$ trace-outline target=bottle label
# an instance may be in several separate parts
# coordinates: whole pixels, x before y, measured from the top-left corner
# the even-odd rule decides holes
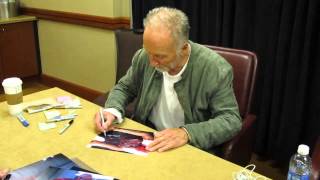
[[[287,180],[309,180],[310,179],[310,175],[299,175],[293,172],[289,171]]]

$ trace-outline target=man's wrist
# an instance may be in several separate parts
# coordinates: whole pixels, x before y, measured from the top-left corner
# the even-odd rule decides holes
[[[114,108],[107,108],[103,110],[106,112],[108,112],[115,116],[116,118],[114,122],[118,124],[121,124],[123,121],[123,119],[120,112],[116,109]]]
[[[182,127],[178,127],[183,130],[184,130],[187,135],[187,143],[189,143],[191,138],[190,139],[190,134],[189,133],[185,127],[181,126]]]

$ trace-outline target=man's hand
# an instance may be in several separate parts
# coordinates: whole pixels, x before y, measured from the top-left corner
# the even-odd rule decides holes
[[[150,151],[155,151],[162,152],[171,149],[179,147],[185,145],[188,141],[188,136],[184,129],[178,128],[170,128],[159,132],[155,132],[154,135],[154,141],[147,146],[146,149]]]
[[[9,172],[9,169],[2,169],[4,170],[0,170],[0,180],[3,180]]]
[[[98,111],[95,115],[95,118],[94,118],[96,126],[96,129],[101,132],[105,131],[109,131],[114,129],[113,124],[112,126],[113,121],[117,118],[115,116],[108,112],[103,111],[102,113],[104,117],[105,123],[104,121],[104,125],[102,125],[102,122],[100,117],[100,113]]]

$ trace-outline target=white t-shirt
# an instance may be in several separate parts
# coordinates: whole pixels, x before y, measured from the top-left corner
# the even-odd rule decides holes
[[[171,75],[167,72],[163,72],[163,80],[161,92],[159,98],[157,102],[153,108],[150,116],[149,119],[155,126],[157,130],[162,130],[168,128],[175,128],[183,126],[185,123],[184,116],[184,112],[182,107],[178,99],[177,93],[176,92],[174,88],[174,84],[180,80],[181,80],[181,76],[182,74],[185,70],[189,61],[190,53],[187,62],[183,67],[179,73],[175,75]],[[191,53],[191,48],[190,51]]]

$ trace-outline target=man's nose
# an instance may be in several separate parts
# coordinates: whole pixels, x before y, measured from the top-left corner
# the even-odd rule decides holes
[[[148,57],[150,58],[150,64],[153,66],[158,66],[160,64],[158,60],[153,56]]]

